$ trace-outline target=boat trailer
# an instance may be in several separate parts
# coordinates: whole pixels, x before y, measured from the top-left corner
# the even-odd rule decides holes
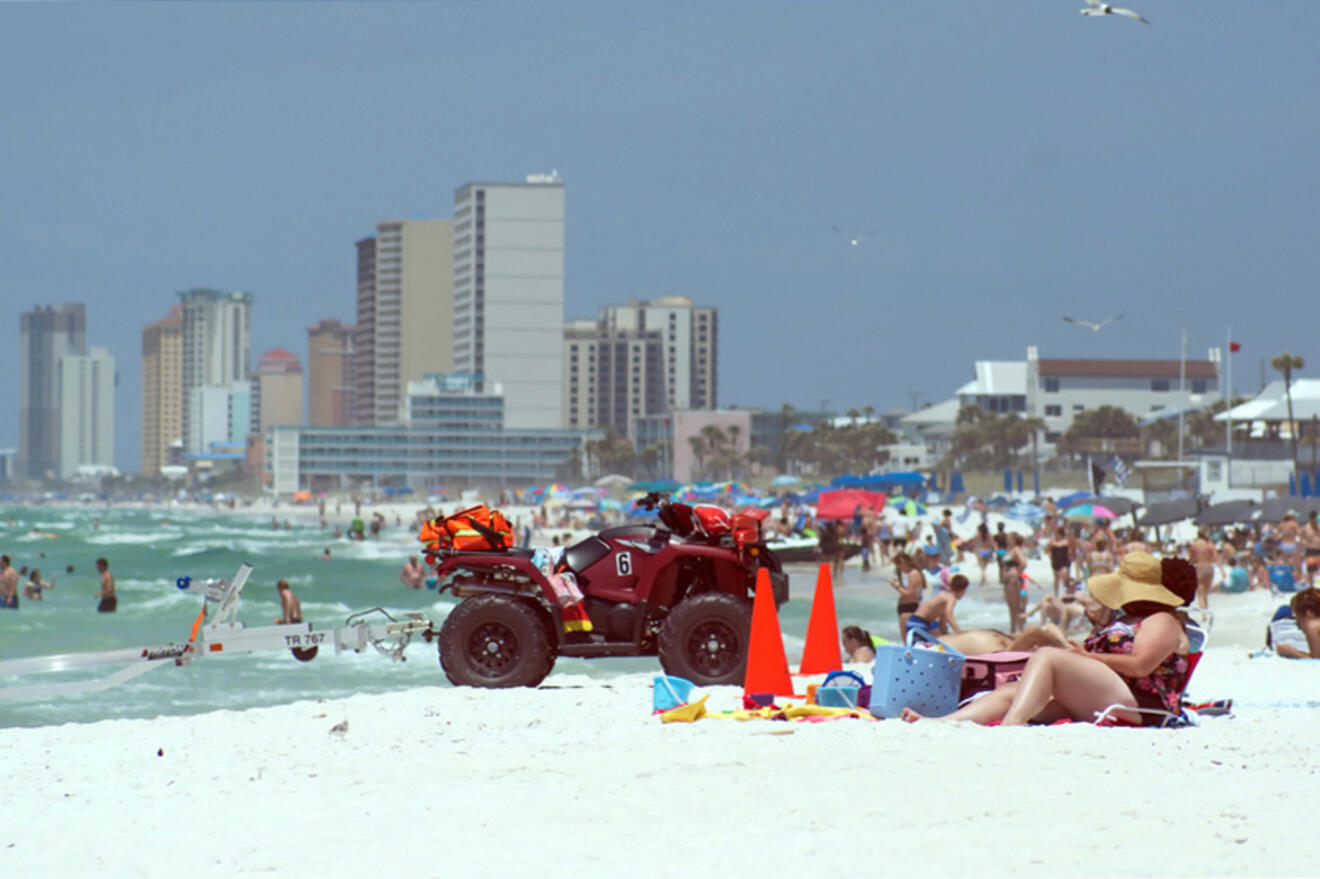
[[[408,612],[400,620],[379,607],[351,614],[343,625],[328,631],[315,631],[311,623],[288,623],[248,628],[235,618],[242,590],[253,568],[245,562],[232,578],[197,581],[180,577],[179,589],[204,593],[203,607],[187,640],[150,646],[0,660],[0,678],[62,671],[120,668],[103,677],[53,683],[0,687],[0,700],[40,699],[51,696],[104,690],[164,666],[184,666],[202,658],[287,649],[300,661],[311,661],[323,646],[333,645],[336,654],[348,651],[362,653],[369,647],[396,662],[405,661],[404,651],[415,634],[429,641],[436,635],[430,622],[419,612]],[[213,604],[216,608],[207,620],[207,613]]]

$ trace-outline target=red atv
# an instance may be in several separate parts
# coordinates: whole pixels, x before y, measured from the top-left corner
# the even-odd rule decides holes
[[[766,548],[761,526],[766,512],[756,510],[730,515],[718,508],[673,504],[653,493],[641,502],[649,509],[659,508],[660,525],[635,524],[609,528],[568,548],[549,576],[533,563],[533,549],[515,548],[483,551],[432,548],[425,553],[439,580],[439,591],[448,590],[461,599],[438,631],[440,662],[452,684],[488,687],[536,686],[549,674],[557,657],[658,656],[664,671],[702,685],[742,683],[757,570],[767,568],[776,604],[788,599],[788,579],[775,555]],[[583,599],[563,608],[562,584],[564,572],[573,574]]]

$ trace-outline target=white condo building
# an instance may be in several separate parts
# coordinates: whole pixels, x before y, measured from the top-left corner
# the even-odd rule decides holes
[[[715,307],[694,305],[690,298],[681,296],[663,296],[651,301],[629,300],[626,304],[601,307],[598,319],[604,328],[613,331],[644,333],[659,332],[663,339],[665,398],[669,410],[714,409],[718,407],[718,312]]]
[[[87,354],[64,354],[59,356],[57,369],[59,388],[59,431],[58,478],[65,480],[76,477],[82,467],[113,468],[114,460],[115,360],[104,347],[92,347]]]
[[[1142,421],[1176,417],[1179,410],[1192,411],[1208,407],[1220,399],[1221,350],[1210,347],[1205,360],[1041,358],[1035,345],[1028,348],[1025,361],[976,361],[974,379],[960,387],[952,398],[904,416],[900,421],[906,433],[923,438],[935,451],[947,451],[961,408],[975,405],[987,413],[1012,414],[1041,419],[1045,426],[1042,439],[1048,452],[1080,413],[1103,406],[1116,406]]]
[[[453,264],[454,293],[453,370],[475,376],[482,382],[500,384],[504,390],[505,426],[510,429],[559,428],[563,425],[564,185],[556,175],[529,175],[525,183],[467,183],[455,193]]]
[[[202,401],[193,399],[200,387],[228,387],[238,384],[247,385],[250,378],[250,338],[252,294],[243,292],[225,292],[209,289],[193,289],[179,294],[182,306],[182,406],[184,453],[199,453],[207,451],[202,440],[204,433],[193,424],[194,414],[200,410]]]

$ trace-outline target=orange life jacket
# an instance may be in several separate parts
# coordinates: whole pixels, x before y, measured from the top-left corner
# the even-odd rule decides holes
[[[423,523],[418,538],[429,551],[448,549],[463,551],[500,551],[510,548],[513,544],[512,528],[504,515],[498,511],[492,511],[483,504]]]

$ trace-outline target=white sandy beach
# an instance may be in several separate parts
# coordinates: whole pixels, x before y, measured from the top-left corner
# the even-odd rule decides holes
[[[565,876],[868,872],[1003,876],[1314,876],[1320,859],[1320,839],[1307,828],[1320,787],[1308,744],[1320,720],[1313,664],[1247,657],[1243,649],[1210,650],[1196,675],[1197,693],[1236,697],[1237,717],[1205,719],[1201,728],[1165,731],[1069,727],[1005,729],[933,723],[838,721],[814,725],[720,720],[664,725],[650,716],[649,677],[636,675],[604,681],[557,675],[538,690],[490,691],[443,688],[199,716],[6,731],[0,749],[11,797],[0,846],[0,876],[245,876],[274,875]],[[734,708],[739,691],[717,687],[712,705]],[[1294,699],[1293,707],[1258,706]],[[329,731],[346,720],[342,738]]]
[[[1248,658],[1277,599],[1252,593],[1212,598],[1218,614],[1210,645],[1188,691],[1194,699],[1233,698],[1234,717],[1206,717],[1199,728],[1166,731],[1065,727],[1006,729],[923,722],[845,720],[816,724],[711,719],[667,726],[651,715],[650,675],[623,674],[605,679],[555,673],[540,689],[503,691],[426,687],[403,692],[200,715],[4,730],[0,745],[10,798],[0,842],[0,876],[224,877],[401,873],[418,876],[656,876],[915,872],[938,876],[1299,876],[1320,874],[1320,842],[1306,823],[1320,801],[1320,785],[1308,742],[1320,726],[1320,663]],[[739,707],[739,689],[713,688],[712,710]],[[790,660],[801,652],[800,633],[787,632]],[[1048,583],[1047,561],[1030,565],[1031,576]]]

